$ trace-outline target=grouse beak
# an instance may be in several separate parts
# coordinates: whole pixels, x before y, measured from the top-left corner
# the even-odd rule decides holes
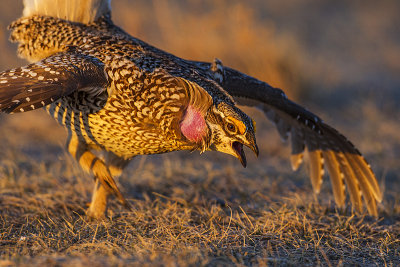
[[[236,155],[235,155],[240,161],[243,167],[246,168],[247,164],[247,162],[245,154],[243,148],[243,144],[239,142],[235,141],[232,143],[232,147],[235,152]]]
[[[236,155],[235,155],[240,161],[243,167],[246,168],[247,164],[247,162],[242,143],[236,141],[232,143],[232,148],[235,152]],[[259,153],[259,150],[256,144],[251,144],[249,145],[245,145],[247,146],[254,152],[257,157],[258,157]]]
[[[234,141],[232,144],[232,149],[234,150],[235,154],[235,155],[240,161],[244,168],[245,167],[247,166],[247,162],[245,154],[243,148],[243,144],[237,141]],[[259,150],[255,140],[254,135],[249,135],[248,137],[247,135],[248,144],[244,144],[248,147],[254,152],[254,153],[258,158],[259,152]]]
[[[253,151],[257,158],[259,155],[259,150],[257,144],[254,143],[254,144],[249,145],[248,147]]]
[[[248,144],[244,144],[248,147],[253,151],[257,158],[259,155],[259,150],[257,145],[256,140],[254,133],[248,132],[246,134],[246,138],[248,142]]]

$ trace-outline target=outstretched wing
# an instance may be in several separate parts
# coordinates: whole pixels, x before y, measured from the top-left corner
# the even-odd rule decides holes
[[[0,111],[9,113],[22,112],[36,109],[47,105],[55,101],[61,97],[68,95],[76,91],[84,91],[90,94],[98,95],[106,90],[107,80],[104,71],[104,65],[97,58],[71,52],[64,52],[56,54],[38,62],[27,66],[9,70],[0,73]]]
[[[9,113],[29,111],[38,108],[43,107],[55,101],[61,97],[69,95],[75,92],[84,92],[95,98],[106,91],[107,85],[107,79],[104,70],[104,65],[96,58],[77,53],[69,52],[65,52],[56,54],[36,63],[27,66],[6,71],[0,73],[0,111]],[[113,178],[104,176],[96,176],[104,186],[114,192],[121,202],[127,205],[127,203],[121,194]]]
[[[377,216],[377,210],[376,201],[381,202],[382,196],[376,178],[369,165],[352,143],[336,130],[323,122],[320,118],[288,99],[281,89],[274,88],[263,82],[227,67],[214,68],[217,72],[217,77],[222,76],[221,86],[240,104],[257,107],[263,110],[268,118],[275,123],[282,138],[287,139],[290,134],[292,148],[291,163],[295,171],[302,162],[304,153],[308,155],[310,177],[315,192],[319,192],[325,165],[330,175],[335,201],[338,206],[342,207],[345,203],[345,183],[349,191],[350,198],[357,211],[362,211],[362,203],[361,198],[363,197],[368,210],[371,215]]]

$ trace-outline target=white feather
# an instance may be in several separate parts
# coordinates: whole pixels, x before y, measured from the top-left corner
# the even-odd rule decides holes
[[[26,17],[34,15],[38,15],[51,16],[60,18],[76,22],[79,22],[87,24],[95,20],[104,14],[111,11],[111,0],[24,0],[24,7],[23,16]]]

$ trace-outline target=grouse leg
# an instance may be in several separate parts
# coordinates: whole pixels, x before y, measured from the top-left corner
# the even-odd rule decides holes
[[[93,154],[87,144],[79,140],[75,134],[70,134],[67,144],[68,151],[79,163],[82,168],[86,171],[94,174],[96,181],[92,198],[87,214],[90,217],[94,219],[100,219],[105,217],[107,206],[108,196],[113,193],[126,208],[131,209],[129,204],[122,195],[117,186],[106,163],[100,158]]]

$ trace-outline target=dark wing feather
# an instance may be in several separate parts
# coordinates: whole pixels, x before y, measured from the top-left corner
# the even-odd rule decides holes
[[[61,97],[68,95],[78,90],[82,90],[96,95],[106,90],[107,80],[104,71],[104,65],[96,58],[80,54],[68,52],[56,54],[36,63],[27,66],[9,70],[0,73],[0,111],[9,113],[29,111],[45,106],[55,101]]]
[[[291,160],[293,168],[297,169],[302,162],[304,149],[308,153],[310,176],[315,192],[319,192],[323,174],[323,167],[326,166],[331,178],[335,200],[338,206],[343,206],[345,202],[344,182],[349,189],[350,199],[357,211],[362,211],[361,198],[362,194],[369,213],[377,217],[376,201],[382,201],[382,195],[374,174],[369,165],[353,144],[337,131],[323,122],[320,118],[288,99],[282,90],[270,86],[266,83],[246,75],[230,68],[224,67],[222,86],[238,103],[257,107],[262,109],[271,120],[277,125],[279,134],[285,139],[290,134],[292,142],[292,155]],[[244,99],[251,99],[252,101],[241,101]]]

